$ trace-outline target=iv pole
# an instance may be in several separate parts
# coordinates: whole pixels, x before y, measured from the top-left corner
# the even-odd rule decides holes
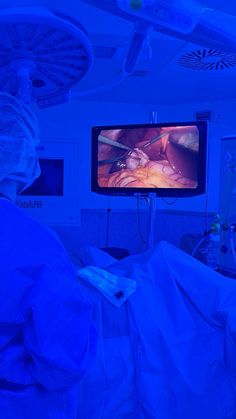
[[[149,207],[148,210],[148,234],[147,245],[147,249],[149,249],[154,245],[155,239],[155,228],[156,208],[156,194],[154,193],[149,193],[148,196]],[[157,111],[151,111],[149,115],[149,123],[156,123],[157,121]]]

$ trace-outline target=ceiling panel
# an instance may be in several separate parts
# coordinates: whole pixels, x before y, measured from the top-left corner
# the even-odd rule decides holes
[[[88,99],[137,103],[165,104],[226,99],[232,99],[236,97],[236,59],[234,53],[227,56],[217,50],[215,54],[208,53],[210,49],[152,31],[138,62],[134,74],[129,76],[119,85],[107,91],[91,95],[84,99]],[[74,89],[75,94],[101,86],[118,77],[123,62],[129,46],[133,29],[133,23],[98,9],[81,1],[61,0],[24,1],[16,0],[11,5],[19,6],[39,5],[53,9],[57,9],[74,17],[82,24],[87,32],[93,46],[95,55],[93,67],[88,75]],[[210,7],[217,7],[222,10],[236,15],[236,2],[226,2],[214,0],[201,0],[204,4]],[[9,1],[0,1],[0,7],[9,6]],[[222,65],[224,60],[229,65]]]

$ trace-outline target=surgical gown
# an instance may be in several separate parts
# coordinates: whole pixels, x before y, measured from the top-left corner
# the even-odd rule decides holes
[[[78,286],[75,272],[63,248],[47,230],[6,199],[0,198],[0,247],[1,251],[0,262],[0,413],[1,419],[72,419],[76,418],[77,385],[94,358],[96,346],[96,335],[92,320],[91,307],[82,296]]]
[[[104,298],[99,291],[86,284],[84,280],[79,281],[89,297],[93,298],[96,309],[95,319],[100,336],[96,361],[89,373],[80,383],[78,397],[78,418],[91,419],[236,419],[236,282],[219,274],[168,243],[161,242],[151,250],[143,254],[130,257],[104,268],[114,274],[135,279],[137,283],[137,289],[121,307],[117,308]]]

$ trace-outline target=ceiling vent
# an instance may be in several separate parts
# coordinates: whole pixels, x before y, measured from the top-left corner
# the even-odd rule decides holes
[[[208,110],[202,111],[196,111],[195,114],[195,120],[198,121],[211,121],[212,119],[212,112]]]
[[[231,69],[236,66],[236,55],[232,53],[226,51],[213,49],[205,49],[199,50],[199,49],[194,51],[188,52],[181,56],[177,61],[179,65],[187,69],[193,70],[212,71],[216,71],[220,70]]]

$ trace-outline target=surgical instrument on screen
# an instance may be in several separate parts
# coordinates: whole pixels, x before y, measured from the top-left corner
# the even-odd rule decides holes
[[[142,146],[142,150],[143,149],[151,145],[162,138],[163,137],[167,135],[168,134],[170,134],[170,132],[166,132],[162,133],[156,137],[155,137],[149,141],[144,145]]]
[[[110,139],[99,134],[98,141],[108,145],[130,151],[133,151],[133,148],[126,145]]]
[[[124,148],[129,151],[129,153],[134,151],[135,147],[133,148],[127,146],[116,141],[112,140],[111,140],[106,137],[99,135],[98,140],[100,142],[114,146],[120,148]],[[101,160],[97,163],[100,165],[112,164],[125,159],[129,156],[125,153],[123,156],[119,156],[114,158]],[[141,149],[143,149],[151,145],[162,138],[162,137],[166,135],[166,132],[155,137],[142,146]],[[140,160],[140,159],[134,156],[132,158],[135,160]]]
[[[98,164],[99,166],[109,164],[115,163],[121,160],[125,160],[127,158],[127,154],[124,155],[126,156],[122,156],[109,159],[106,159],[98,161]]]

